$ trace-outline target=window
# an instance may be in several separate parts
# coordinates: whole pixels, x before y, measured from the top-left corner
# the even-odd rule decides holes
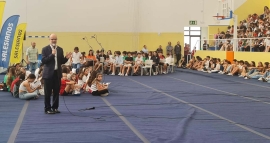
[[[184,27],[184,30],[189,30],[189,27]]]
[[[190,35],[201,35],[201,31],[190,31]]]
[[[190,31],[184,31],[184,35],[190,35],[189,32]]]
[[[184,36],[184,43],[190,44],[190,36]]]
[[[200,49],[201,41],[200,42],[201,36],[201,28],[199,27],[184,27],[184,43],[190,44],[190,50],[193,50],[195,47],[197,51],[198,50]]]
[[[190,27],[190,30],[199,30],[200,32],[201,28],[199,27]]]

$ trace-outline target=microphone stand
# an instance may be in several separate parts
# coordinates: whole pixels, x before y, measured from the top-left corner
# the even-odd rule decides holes
[[[91,50],[93,50],[92,46],[90,45],[87,37],[86,36],[82,39],[85,40]]]
[[[98,40],[97,37],[97,35],[93,35],[95,36],[91,36],[94,38],[101,48],[101,50],[103,50],[105,54],[105,51],[101,44]]]

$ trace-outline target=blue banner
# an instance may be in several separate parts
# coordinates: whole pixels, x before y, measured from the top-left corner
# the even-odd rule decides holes
[[[0,59],[1,59],[0,63],[0,67],[8,68],[7,67],[9,66],[9,62],[10,58],[12,45],[17,24],[18,24],[19,16],[20,15],[14,15],[10,17],[5,21],[5,22],[2,27],[1,33],[0,36]]]

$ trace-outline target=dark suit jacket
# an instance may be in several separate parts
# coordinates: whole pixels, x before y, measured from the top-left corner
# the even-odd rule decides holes
[[[55,65],[55,55],[52,55],[52,50],[50,44],[42,49],[42,63],[44,64],[43,73],[43,79],[49,79],[53,78],[54,71]],[[61,65],[64,64],[68,61],[68,59],[64,57],[63,53],[63,49],[61,47],[57,47],[57,61],[58,67],[57,71],[59,80],[61,77],[62,79],[62,72]]]

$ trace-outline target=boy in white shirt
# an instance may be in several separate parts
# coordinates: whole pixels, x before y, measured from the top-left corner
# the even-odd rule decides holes
[[[121,52],[120,51],[116,51],[115,62],[112,67],[112,74],[110,75],[115,75],[115,71],[117,67],[120,67],[120,71],[118,75],[121,75],[121,73],[123,66],[123,57],[121,56]]]
[[[81,64],[80,58],[81,60],[82,55],[79,51],[79,49],[80,48],[76,47],[75,46],[74,51],[72,54],[71,59],[72,67],[77,70],[76,71],[77,74],[79,70],[81,65],[80,62]]]
[[[166,74],[167,72],[167,67],[170,65],[172,58],[169,53],[168,53],[164,63],[163,70],[163,74]]]
[[[137,52],[137,57],[135,59],[135,65],[133,67],[133,71],[134,71],[133,75],[138,75],[138,70],[139,72],[140,67],[143,63],[143,58],[140,52],[138,54]]]

